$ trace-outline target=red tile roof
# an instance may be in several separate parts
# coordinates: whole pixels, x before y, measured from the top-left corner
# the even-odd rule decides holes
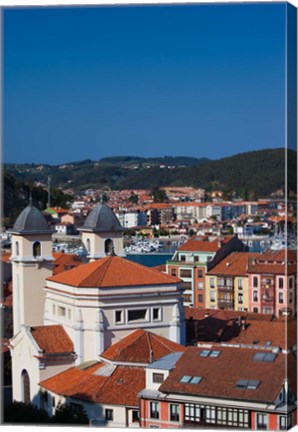
[[[209,275],[222,275],[243,276],[247,276],[247,270],[248,262],[249,258],[254,258],[261,254],[242,252],[233,252],[226,257],[222,260],[207,273]]]
[[[54,261],[53,275],[55,275],[71,269],[72,268],[77,267],[83,264],[84,264],[84,262],[81,257],[75,254],[57,253],[53,253]]]
[[[102,358],[115,362],[138,363],[147,364],[154,360],[154,361],[170,353],[184,351],[185,347],[156,334],[151,332],[140,329],[138,329],[121,340],[115,343],[111,346],[103,353],[101,355]]]
[[[91,402],[104,404],[130,406],[139,407],[138,393],[145,387],[145,372],[144,368],[140,367],[118,366],[110,376],[102,376],[96,375],[96,371],[103,367],[105,363],[99,363],[90,368],[82,369],[75,367],[69,369],[55,376],[41,382],[40,385],[48,390],[60,395],[87,400]]]
[[[194,236],[185,243],[178,248],[178,251],[192,251],[201,252],[199,251],[206,252],[216,252],[221,248],[222,244],[223,243],[227,243],[233,238],[232,236],[226,237],[225,238],[221,240],[221,239],[210,241],[208,240],[208,236],[204,237],[203,239],[199,238],[197,238]]]
[[[296,393],[296,360],[293,354],[286,355],[279,353],[273,362],[254,361],[254,355],[257,351],[244,348],[237,348],[217,346],[213,348],[221,352],[217,358],[201,357],[199,354],[204,348],[189,347],[181,356],[169,376],[159,388],[160,391],[172,393],[185,394],[203,397],[212,397],[228,399],[271,403],[275,403],[276,399],[283,384],[287,367],[290,386],[293,392]],[[257,380],[260,382],[256,390],[248,389],[236,388],[236,384],[239,379],[244,380]],[[184,375],[193,376],[198,376],[202,378],[200,384],[182,383],[179,381]]]
[[[116,256],[109,256],[87,264],[83,265],[68,271],[48,278],[47,280],[72,286],[79,287],[111,287],[134,286],[154,285],[173,284],[180,282],[180,279],[160,272],[151,268],[143,266],[123,258]]]
[[[9,252],[1,252],[1,261],[2,261],[6,263],[11,263],[10,259],[11,255],[11,253]]]
[[[259,342],[255,345],[261,346],[265,346],[266,342],[271,342],[271,346],[279,347],[284,350],[288,350],[296,344],[297,340],[297,321],[293,319],[289,320],[257,321],[247,321],[245,329],[240,332],[238,336],[231,338],[229,342],[244,345],[253,345],[257,341]]]
[[[31,333],[40,348],[43,350],[44,354],[70,353],[74,352],[74,347],[73,343],[68,335],[64,329],[62,325],[47,325],[43,326],[31,327]]]

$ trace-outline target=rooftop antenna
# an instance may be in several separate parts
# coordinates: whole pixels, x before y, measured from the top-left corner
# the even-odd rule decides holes
[[[51,178],[49,173],[48,178],[48,197],[47,208],[50,208],[50,197],[51,199],[50,194],[50,184]]]

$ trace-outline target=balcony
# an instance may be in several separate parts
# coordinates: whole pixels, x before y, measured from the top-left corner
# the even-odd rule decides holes
[[[228,285],[218,284],[218,291],[222,291],[226,292],[226,291],[230,292],[235,290],[234,289],[233,285]]]
[[[218,299],[218,307],[221,308],[232,310],[234,309],[234,300],[220,299]]]

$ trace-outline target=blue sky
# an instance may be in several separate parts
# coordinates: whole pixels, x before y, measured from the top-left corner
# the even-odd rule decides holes
[[[246,151],[284,146],[285,126],[285,3],[267,4],[220,4],[162,6],[26,8],[4,9],[3,103],[4,113],[3,162],[56,164],[87,159],[96,160],[106,156],[119,155],[156,156],[181,155],[216,159]]]

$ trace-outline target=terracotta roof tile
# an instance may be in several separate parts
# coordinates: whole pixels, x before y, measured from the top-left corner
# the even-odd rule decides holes
[[[99,363],[89,369],[82,369],[75,367],[71,368],[40,383],[42,387],[57,394],[80,399],[87,400],[94,403],[129,406],[139,406],[139,401],[137,395],[145,386],[145,369],[140,367],[118,366],[110,376],[100,376],[95,374],[99,369],[104,366],[104,363]]]
[[[169,376],[159,388],[160,391],[174,393],[239,400],[274,403],[283,384],[287,365],[288,365],[290,386],[293,392],[296,393],[296,360],[293,354],[278,354],[273,362],[268,362],[254,361],[254,355],[257,351],[244,348],[240,348],[222,347],[217,345],[215,349],[221,352],[217,358],[201,357],[199,354],[204,348],[190,347],[182,354]],[[257,380],[260,382],[256,390],[248,389],[236,388],[236,384],[239,379],[246,380]],[[185,384],[180,382],[181,377],[185,375],[202,377],[201,383],[195,385],[189,383]]]
[[[194,236],[185,243],[178,248],[178,251],[195,251],[200,252],[198,251],[207,252],[216,252],[221,248],[222,244],[227,243],[234,237],[231,236],[226,237],[223,239],[218,239],[211,241],[208,240],[208,236],[204,237],[202,240],[199,236],[199,239]]]
[[[210,270],[207,274],[212,275],[226,275],[243,276],[247,276],[247,269],[249,257],[250,258],[256,257],[261,254],[242,252],[233,252],[226,257]]]
[[[55,275],[71,269],[72,268],[77,267],[83,264],[85,264],[84,263],[83,259],[79,256],[75,254],[57,253],[53,253],[54,261],[53,275]]]
[[[143,266],[123,258],[116,256],[109,256],[87,264],[83,265],[68,271],[48,278],[47,280],[72,286],[81,287],[111,287],[134,286],[154,285],[173,284],[181,281],[177,278],[160,272],[151,268]]]
[[[62,325],[48,325],[42,326],[31,327],[31,333],[40,348],[43,350],[44,354],[69,353],[74,352],[74,347],[73,343],[68,335],[64,329]]]
[[[136,363],[149,364],[152,360],[156,360],[164,356],[173,352],[179,352],[184,351],[185,347],[156,334],[151,332],[140,329],[133,332],[120,341],[109,347],[100,357],[113,361],[118,362]]]

